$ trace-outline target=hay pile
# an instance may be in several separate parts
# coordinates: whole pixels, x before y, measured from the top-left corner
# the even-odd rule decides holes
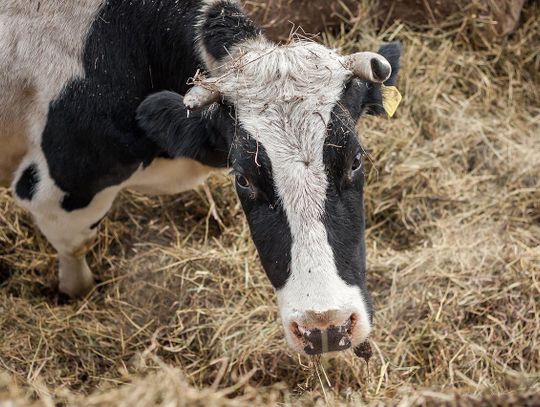
[[[399,86],[405,98],[394,120],[366,118],[358,125],[369,157],[366,205],[369,229],[367,234],[369,282],[375,305],[374,354],[368,367],[349,352],[320,360],[294,355],[287,350],[277,315],[274,294],[260,266],[230,180],[224,174],[210,179],[211,200],[202,189],[173,197],[153,198],[126,192],[100,229],[100,238],[88,260],[102,283],[86,301],[69,302],[56,293],[57,278],[54,252],[32,225],[29,215],[16,208],[7,190],[0,190],[0,372],[0,400],[13,400],[17,406],[52,406],[56,403],[86,406],[178,405],[247,406],[281,403],[350,405],[400,402],[404,405],[538,405],[540,398],[540,134],[540,4],[528,4],[522,27],[509,39],[481,46],[471,43],[468,24],[419,32],[397,24],[376,36],[368,23],[344,35],[325,37],[325,41],[346,51],[375,48],[381,40],[401,39],[406,49]]]

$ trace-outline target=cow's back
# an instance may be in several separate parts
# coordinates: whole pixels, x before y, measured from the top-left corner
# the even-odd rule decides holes
[[[1,143],[14,146],[0,154],[0,179],[11,178],[14,167],[25,148],[31,151],[26,157],[45,155],[48,167],[44,169],[61,189],[72,196],[79,195],[80,186],[84,185],[85,202],[103,188],[120,183],[136,170],[141,162],[150,162],[155,157],[137,128],[134,118],[136,106],[150,93],[166,88],[182,93],[187,89],[186,81],[200,65],[195,51],[193,27],[201,0],[163,0],[159,2],[129,2],[122,0],[85,0],[74,2],[51,0],[30,3],[26,0],[7,0],[0,4],[0,87],[5,90],[0,96],[0,132]],[[84,152],[86,160],[71,161],[80,151]],[[85,165],[86,161],[93,162],[92,166]],[[32,153],[32,149],[41,151],[37,154]]]
[[[39,145],[40,130],[31,131],[33,126],[43,127],[49,103],[60,94],[64,85],[73,78],[84,74],[81,59],[86,37],[92,23],[98,14],[102,0],[79,0],[75,2],[48,0],[33,2],[26,0],[1,0],[0,5],[0,90],[0,143],[3,147],[0,151],[0,184],[9,182],[17,165],[24,154],[32,145]]]

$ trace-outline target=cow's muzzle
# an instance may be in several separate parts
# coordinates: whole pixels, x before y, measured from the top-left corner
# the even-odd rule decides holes
[[[345,323],[338,325],[329,324],[325,327],[315,327],[311,328],[297,324],[299,323],[293,323],[291,328],[297,339],[303,343],[303,349],[306,354],[311,355],[315,355],[328,352],[333,352],[346,350],[352,346],[352,342],[353,330],[356,316],[353,314]]]

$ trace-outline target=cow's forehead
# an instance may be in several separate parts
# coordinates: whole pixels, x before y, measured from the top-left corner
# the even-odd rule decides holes
[[[270,155],[277,159],[284,155],[288,157],[292,154],[298,155],[303,161],[310,161],[315,153],[320,153],[332,111],[339,100],[347,80],[352,73],[343,66],[343,59],[336,52],[316,43],[308,42],[299,42],[284,46],[269,46],[258,39],[244,44],[233,61],[219,80],[219,88],[225,100],[235,106],[238,122],[251,136],[264,145]]]
[[[265,148],[271,162],[275,186],[288,212],[291,228],[302,228],[306,219],[319,219],[323,210],[326,194],[327,183],[323,151],[332,111],[339,100],[347,80],[352,75],[343,65],[341,56],[320,44],[305,42],[279,47],[258,46],[256,41],[251,48],[247,47],[233,69],[223,76],[219,86],[226,100],[235,105],[238,122],[246,132]],[[298,222],[293,219],[293,213],[299,215]]]
[[[224,74],[219,80],[219,87],[224,98],[245,112],[251,114],[251,110],[264,113],[261,107],[272,106],[283,106],[318,109],[322,109],[329,104],[335,103],[336,93],[340,93],[346,79],[351,76],[351,72],[343,66],[343,58],[333,50],[312,42],[296,42],[285,46],[271,45],[260,39],[244,42],[231,61],[223,70]]]

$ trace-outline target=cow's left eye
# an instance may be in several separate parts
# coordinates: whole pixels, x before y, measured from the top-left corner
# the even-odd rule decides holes
[[[361,153],[358,153],[355,157],[353,161],[351,169],[353,173],[360,169],[362,166]]]
[[[236,182],[239,187],[243,189],[250,189],[250,183],[246,177],[240,174],[237,174],[236,177]]]

